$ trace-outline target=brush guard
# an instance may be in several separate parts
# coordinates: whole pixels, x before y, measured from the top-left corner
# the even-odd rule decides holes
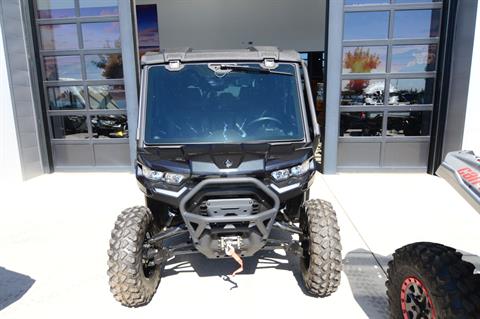
[[[242,177],[234,178],[215,178],[203,180],[189,191],[180,201],[179,210],[196,249],[209,258],[230,257],[225,252],[225,239],[234,236],[238,237],[236,248],[240,256],[251,256],[266,245],[277,214],[279,210],[280,201],[277,195],[264,184],[255,178]],[[205,216],[186,210],[192,205],[198,205],[194,198],[201,192],[206,192],[201,195],[205,197],[212,194],[214,198],[222,193],[226,204],[232,199],[227,196],[235,197],[235,189],[239,186],[250,186],[271,204],[270,208],[254,214],[244,214],[244,207],[236,214],[232,214],[236,210],[231,207],[224,207],[231,213],[215,216]],[[217,201],[216,204],[221,205],[222,201]],[[242,202],[237,199],[237,204]],[[206,189],[215,190],[210,192]]]

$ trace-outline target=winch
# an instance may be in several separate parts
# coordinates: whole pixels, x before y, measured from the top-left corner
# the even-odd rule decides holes
[[[225,254],[232,257],[240,266],[240,267],[233,272],[232,271],[231,276],[234,276],[239,273],[243,271],[243,261],[240,256],[236,253],[235,248],[239,249],[240,251],[241,247],[242,239],[240,236],[228,236],[226,237],[221,237],[220,240],[220,245],[221,249],[225,251]]]

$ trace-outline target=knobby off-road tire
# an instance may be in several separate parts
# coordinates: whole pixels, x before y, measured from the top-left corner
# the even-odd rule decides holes
[[[123,305],[129,307],[136,307],[144,305],[150,302],[158,287],[161,277],[161,270],[160,266],[146,267],[144,261],[144,248],[143,246],[146,236],[151,235],[157,231],[153,223],[153,218],[148,208],[141,206],[125,209],[118,217],[111,234],[108,264],[108,272],[110,289],[115,299]]]
[[[417,314],[422,318],[448,319],[465,318],[480,318],[480,281],[478,275],[473,275],[474,265],[462,260],[462,255],[452,248],[435,243],[419,242],[399,248],[393,255],[393,260],[388,263],[388,278],[386,285],[392,319],[417,318]],[[425,303],[420,301],[425,300],[429,303],[427,315],[422,315],[418,309],[424,308]],[[415,295],[422,298],[411,298]],[[423,294],[417,294],[420,290]],[[402,299],[402,289],[404,297]],[[410,309],[414,305],[414,310]]]
[[[341,247],[339,229],[335,212],[332,206],[329,202],[317,199],[309,200],[304,203],[304,211],[301,215],[300,220],[300,225],[304,233],[300,239],[302,244],[303,252],[300,262],[305,287],[309,295],[317,297],[325,297],[330,295],[335,292],[340,284],[342,265]]]

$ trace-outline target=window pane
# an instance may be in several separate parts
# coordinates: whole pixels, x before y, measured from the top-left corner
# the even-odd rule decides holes
[[[39,27],[41,40],[41,45],[42,49],[47,50],[63,50],[78,49],[77,30],[75,24],[57,24],[55,25],[42,25]]]
[[[408,10],[396,11],[395,15],[394,38],[422,38],[439,37],[440,23],[440,9],[435,9],[433,10]]]
[[[51,116],[51,122],[53,134],[53,138],[58,139],[70,139],[74,140],[87,139],[88,137],[88,131],[86,123],[86,116],[69,115],[67,116]]]
[[[128,136],[127,116],[122,114],[123,115],[99,115],[91,117],[91,121],[93,136],[95,138],[127,138]]]
[[[49,107],[52,110],[62,110],[77,109],[81,109],[85,108],[85,104],[83,88],[82,86],[66,86],[64,87],[51,87],[47,88],[48,95]]]
[[[436,2],[440,2],[443,0],[394,0],[395,3],[429,3]]]
[[[80,0],[80,16],[101,16],[114,15],[118,15],[118,0],[104,0],[100,1],[96,0]]]
[[[102,22],[100,23],[86,23],[82,24],[82,32],[83,36],[84,48],[88,49],[101,48],[120,48],[120,31],[118,22]]]
[[[340,136],[382,136],[382,128],[383,112],[342,112],[340,122]]]
[[[374,4],[384,4],[389,3],[389,0],[345,0],[344,4],[347,5],[357,5]]]
[[[380,73],[385,72],[385,64],[387,52],[387,46],[371,46],[369,47],[344,47],[343,52],[343,73]]]
[[[372,80],[360,79],[356,79],[352,80],[343,80],[342,83],[341,101],[341,105],[384,105],[384,91],[385,83],[383,79],[382,80],[376,79]]]
[[[392,47],[392,59],[391,72],[416,72],[435,71],[437,51],[437,45],[431,44],[433,45],[400,45]]]
[[[85,60],[87,79],[119,79],[123,78],[123,71],[122,58],[121,54],[99,54],[97,55],[86,55]]]
[[[185,143],[238,143],[257,141],[290,141],[304,139],[299,91],[295,78],[297,69],[291,63],[279,63],[275,71],[293,75],[255,73],[249,72],[229,72],[221,74],[210,69],[208,62],[199,64],[186,64],[180,71],[172,72],[162,65],[151,67],[148,71],[148,85],[146,97],[145,124],[145,140],[146,144]],[[260,68],[259,62],[240,64],[243,68]]]
[[[123,85],[105,85],[103,86],[91,86],[88,88],[89,92],[89,96],[90,106],[93,109],[126,109],[125,93],[125,89]]]
[[[137,29],[139,55],[142,57],[146,52],[153,51],[160,51],[159,34],[158,20],[157,9],[157,4],[148,4],[146,5],[136,5]]]
[[[430,133],[430,125],[431,111],[414,111],[408,112],[393,112],[389,113],[387,121],[387,136],[428,136]]]
[[[60,80],[64,81],[71,80],[82,80],[80,58],[79,56],[51,56],[49,57],[44,57],[45,80]]]
[[[380,39],[386,39],[388,35],[388,28],[389,12],[385,11],[381,11],[379,12],[351,12],[345,13],[344,30],[344,40]]]
[[[75,17],[74,0],[37,0],[37,6],[38,18],[43,19],[56,18]]]
[[[424,104],[433,104],[434,78],[429,78],[427,79],[391,79],[390,86],[390,91],[389,104],[394,105]]]

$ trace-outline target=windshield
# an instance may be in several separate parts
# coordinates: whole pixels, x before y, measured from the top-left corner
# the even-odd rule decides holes
[[[180,143],[236,143],[260,141],[286,141],[303,139],[304,135],[295,64],[280,64],[272,72],[261,68],[259,64],[245,63],[217,63],[215,64],[185,64],[181,70],[171,71],[164,66],[155,66],[148,69],[148,85],[146,103],[145,142],[149,144]]]

